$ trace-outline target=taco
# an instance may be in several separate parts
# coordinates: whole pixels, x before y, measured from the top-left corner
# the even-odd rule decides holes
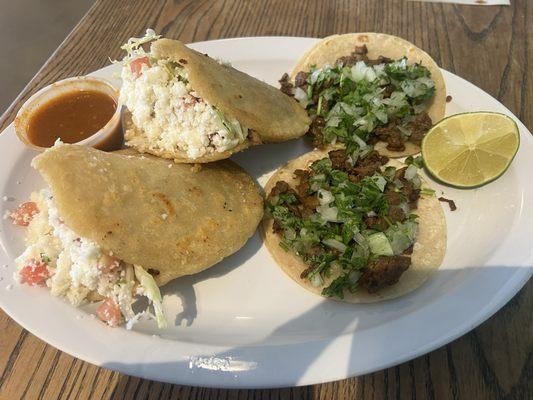
[[[443,212],[438,200],[417,173],[419,160],[410,160],[407,166],[374,152],[354,162],[343,149],[330,151],[316,150],[290,162],[271,177],[265,188],[267,209],[262,226],[265,244],[272,256],[286,274],[303,287],[322,296],[353,303],[371,303],[401,296],[417,288],[438,269],[444,257],[446,245],[446,226]]]
[[[133,151],[117,154],[74,145],[58,145],[35,157],[32,164],[42,175],[48,187],[31,195],[31,201],[23,204],[12,214],[13,222],[28,227],[27,248],[17,260],[19,282],[50,287],[52,295],[65,298],[76,306],[90,300],[105,300],[97,311],[101,319],[113,326],[125,321],[131,323],[138,317],[131,307],[137,294],[145,296],[152,301],[159,326],[164,326],[165,321],[161,307],[161,296],[158,287],[176,278],[197,273],[210,267],[241,248],[256,230],[263,213],[263,201],[257,185],[240,167],[228,160],[200,166],[177,164],[155,157],[144,157]]]
[[[327,37],[316,44],[303,55],[294,68],[290,76],[286,73],[280,81],[282,91],[299,100],[312,119],[309,133],[317,147],[341,145],[351,154],[364,150],[367,145],[372,145],[382,154],[391,157],[401,157],[418,153],[422,138],[432,125],[444,117],[446,102],[446,91],[443,76],[437,64],[428,54],[408,41],[394,36],[378,33],[355,33]]]
[[[202,163],[227,158],[232,154],[257,144],[282,142],[303,136],[308,129],[310,120],[297,102],[285,96],[272,86],[189,48],[179,41],[159,38],[150,29],[144,38],[131,38],[123,48],[128,52],[123,61],[120,101],[125,107],[123,119],[126,145],[139,151],[185,163],[189,162]],[[142,44],[153,41],[149,52],[143,51]]]

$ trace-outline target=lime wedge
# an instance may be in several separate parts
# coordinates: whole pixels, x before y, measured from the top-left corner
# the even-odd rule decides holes
[[[425,164],[430,173],[439,180],[453,186],[467,188],[483,185],[496,179],[506,171],[513,159],[518,149],[520,141],[518,128],[515,122],[509,117],[503,114],[488,112],[473,112],[453,115],[440,121],[427,133],[422,142],[421,149]]]

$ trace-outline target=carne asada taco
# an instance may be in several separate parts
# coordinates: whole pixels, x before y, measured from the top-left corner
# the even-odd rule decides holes
[[[107,153],[90,148],[72,145],[57,145],[33,159],[32,165],[41,173],[48,187],[31,195],[31,201],[23,204],[12,213],[13,223],[28,227],[27,248],[17,260],[19,282],[49,287],[52,295],[64,298],[76,306],[87,301],[106,299],[96,312],[100,318],[113,326],[125,322],[133,323],[138,317],[131,307],[137,294],[152,300],[159,327],[165,326],[159,287],[176,278],[200,272],[240,249],[255,232],[263,214],[263,201],[258,188],[249,175],[229,160],[203,165],[176,164],[156,157],[144,157],[131,150],[125,154]]]
[[[354,162],[343,149],[331,151],[315,150],[290,162],[271,177],[265,188],[267,210],[262,226],[266,246],[280,267],[297,283],[316,294],[353,303],[369,303],[398,297],[419,287],[441,264],[446,249],[446,227],[443,211],[432,190],[424,188],[425,183],[417,173],[419,160],[411,160],[407,167],[374,151]]]
[[[286,97],[272,86],[189,48],[179,41],[159,38],[153,31],[149,30],[144,38],[132,38],[122,48],[128,52],[122,63],[122,86],[119,101],[125,106],[124,125],[126,145],[143,152],[185,163],[190,162],[202,163],[227,158],[234,153],[256,144],[281,142],[303,136],[308,129],[310,120],[295,100]],[[143,51],[142,45],[153,41],[149,52]]]
[[[334,144],[342,144],[350,153],[357,152],[367,144],[374,145],[379,153],[393,158],[419,153],[422,138],[432,125],[444,117],[446,102],[445,83],[439,67],[429,55],[408,41],[394,36],[377,33],[359,33],[355,34],[334,35],[323,39],[306,52],[294,68],[291,75],[285,74],[280,82],[282,91],[296,98],[306,109],[312,120],[309,132],[316,146],[321,147]]]

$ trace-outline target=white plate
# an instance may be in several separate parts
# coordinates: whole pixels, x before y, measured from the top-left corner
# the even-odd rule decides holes
[[[45,289],[13,285],[14,258],[23,250],[23,229],[11,225],[9,220],[2,220],[0,236],[0,265],[7,264],[7,268],[1,268],[0,305],[11,317],[31,332],[61,350],[94,364],[140,377],[182,384],[217,387],[267,387],[301,385],[340,379],[389,367],[420,355],[447,343],[475,327],[503,306],[524,284],[532,273],[533,207],[533,186],[529,177],[533,167],[533,137],[515,117],[521,132],[521,147],[510,169],[497,181],[479,189],[460,191],[434,184],[438,194],[455,200],[459,209],[452,213],[445,207],[448,229],[448,248],[444,262],[437,274],[415,292],[393,301],[369,305],[351,305],[325,300],[306,291],[284,275],[272,260],[256,234],[241,251],[201,274],[177,280],[164,288],[166,314],[171,323],[168,329],[158,333],[153,321],[141,322],[131,331],[110,328],[90,317],[91,307],[75,309],[61,300],[50,296]],[[298,57],[316,39],[264,37],[235,39],[196,43],[191,47],[232,62],[235,67],[275,85],[278,78],[293,65]],[[29,164],[35,154],[19,143],[11,125],[0,137],[0,194],[9,198],[1,203],[1,214],[28,198],[31,191],[42,187],[42,181]],[[282,144],[258,146],[233,158],[263,185],[270,173],[286,161],[308,151],[309,147],[302,140]],[[443,72],[452,99],[446,113],[480,110],[498,111],[512,116],[509,110],[483,91],[455,75]],[[115,65],[93,73],[118,83]]]

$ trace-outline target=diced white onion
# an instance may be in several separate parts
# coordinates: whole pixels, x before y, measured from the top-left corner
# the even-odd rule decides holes
[[[343,254],[346,249],[348,247],[341,242],[335,239],[326,239],[322,241],[324,244],[341,252]]]
[[[304,108],[308,105],[309,101],[307,94],[304,90],[299,87],[297,87],[293,90],[294,98],[299,101],[303,108],[304,106]]]
[[[386,179],[383,176],[379,175],[375,174],[377,175],[372,176],[372,178],[376,185],[377,185],[381,192],[383,192],[387,183]]]
[[[330,207],[327,205],[322,205],[317,207],[317,211],[325,221],[334,222],[338,222],[337,218],[338,214],[338,210],[337,207]]]
[[[407,168],[404,175],[405,179],[410,181],[411,180],[416,176],[418,168],[414,165],[412,164],[407,167]]]
[[[315,287],[320,287],[323,283],[323,281],[320,275],[320,274],[317,273],[311,277],[311,284]]]
[[[323,189],[319,189],[318,192],[318,198],[319,202],[321,205],[325,205],[329,204],[334,201],[335,198],[331,192]]]
[[[319,76],[322,72],[327,70],[327,67],[326,67],[322,69],[317,69],[312,72],[310,78],[310,80],[312,84],[316,83],[317,80]]]
[[[359,279],[361,275],[361,272],[359,271],[351,271],[349,274],[348,278],[350,283],[353,284],[355,284]]]
[[[399,206],[399,208],[403,211],[405,215],[409,215],[410,211],[410,208],[408,203],[406,202],[401,202]]]

